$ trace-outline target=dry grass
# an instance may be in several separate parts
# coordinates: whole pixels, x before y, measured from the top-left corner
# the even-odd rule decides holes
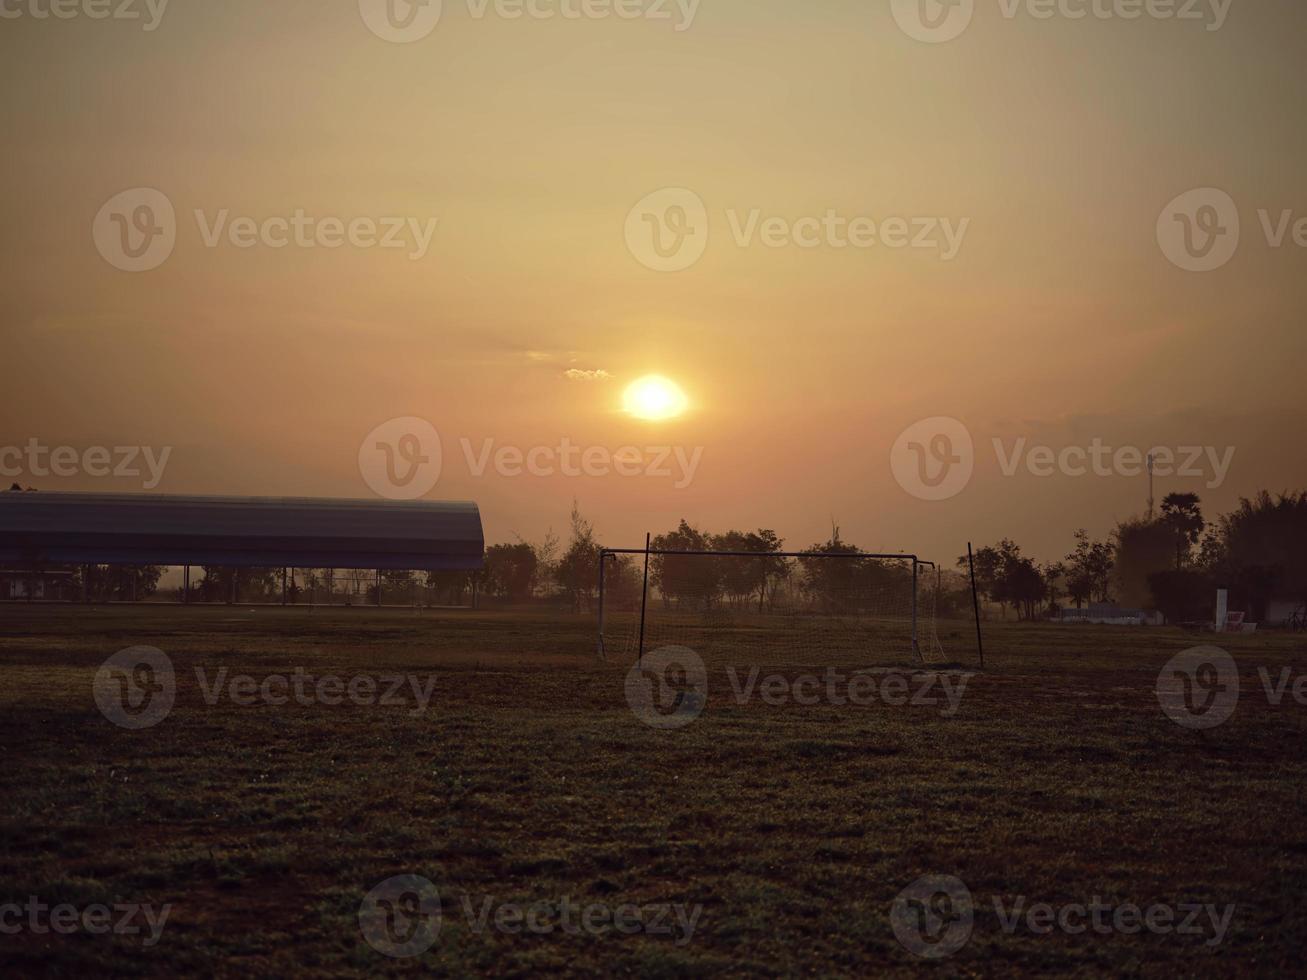
[[[704,715],[681,731],[656,731],[638,722],[623,699],[624,667],[594,663],[588,618],[223,609],[0,609],[0,797],[0,901],[172,903],[162,941],[149,949],[135,936],[0,934],[0,975],[109,975],[326,976],[426,972],[442,975],[868,975],[922,970],[891,932],[888,909],[899,890],[925,873],[960,875],[979,901],[972,942],[934,970],[949,974],[1250,975],[1300,972],[1307,945],[1304,708],[1266,703],[1256,668],[1307,670],[1300,637],[1234,637],[1224,644],[1239,660],[1246,695],[1232,721],[1206,734],[1182,729],[1163,717],[1152,689],[1159,669],[1173,653],[1208,639],[1175,631],[999,625],[989,627],[990,667],[972,679],[955,717],[930,707],[737,704],[725,667],[750,662],[747,648],[710,658],[710,694]],[[995,894],[1048,902],[1235,903],[1231,930],[1218,947],[1187,936],[1005,933],[989,901]],[[692,942],[645,936],[508,935],[468,928],[460,901],[534,902],[700,903],[704,910]],[[431,707],[207,704],[193,668],[252,674],[435,674]],[[417,961],[391,960],[370,949],[359,932],[358,905],[373,885],[395,874],[423,874],[440,887],[444,925],[436,945]],[[135,733],[110,725],[92,699],[92,678],[106,656],[135,643],[163,648],[178,667],[177,706],[158,727]],[[805,663],[771,662],[766,670],[792,677],[824,664],[807,654]],[[944,645],[970,654],[966,624],[951,624]]]

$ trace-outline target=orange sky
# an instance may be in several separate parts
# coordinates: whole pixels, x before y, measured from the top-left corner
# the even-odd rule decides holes
[[[885,1],[702,0],[683,31],[673,19],[506,18],[469,0],[445,0],[439,24],[423,40],[392,44],[368,30],[357,1],[168,3],[153,31],[132,20],[33,17],[47,0],[11,0],[0,24],[0,179],[0,328],[4,357],[0,445],[173,447],[159,491],[366,497],[374,492],[359,469],[360,442],[390,418],[426,418],[441,435],[444,467],[430,496],[478,500],[492,541],[562,529],[574,496],[610,544],[631,545],[685,517],[712,529],[771,527],[798,547],[824,538],[833,518],[862,546],[952,559],[972,540],[1012,536],[1039,558],[1064,554],[1076,526],[1100,533],[1144,507],[1146,481],[1130,476],[1004,474],[1013,447],[1204,447],[1235,452],[1224,475],[1159,479],[1157,492],[1194,491],[1217,513],[1247,493],[1307,486],[1302,386],[1307,250],[1293,240],[1305,216],[1302,52],[1307,7],[1296,0],[1234,0],[1223,23],[1034,16],[1014,0],[976,0],[971,26],[949,43],[926,44],[903,33]],[[700,462],[688,487],[662,476],[475,475],[461,445],[499,447],[677,447]],[[940,220],[965,230],[957,249],[782,245],[737,240],[749,223],[828,216],[844,221]],[[1240,245],[1229,262],[1209,273],[1181,270],[1158,245],[1159,214],[1182,192],[1210,186],[1227,192],[1238,207]],[[895,480],[890,450],[911,424],[940,415],[961,421],[977,447],[972,478],[948,500],[920,500]],[[104,258],[92,229],[103,206],[123,190],[156,188],[176,209],[176,247],[156,269],[126,273]],[[706,207],[702,258],[678,272],[649,269],[624,233],[632,208],[661,188],[688,188]],[[403,218],[408,248],[238,245],[227,234],[234,219],[290,219],[299,211],[318,219]],[[671,423],[636,422],[620,413],[624,385],[653,371],[677,380],[691,397],[691,412]],[[139,489],[142,481],[78,475],[11,477],[44,489]],[[1268,242],[1260,212],[1292,214],[1280,248]]]

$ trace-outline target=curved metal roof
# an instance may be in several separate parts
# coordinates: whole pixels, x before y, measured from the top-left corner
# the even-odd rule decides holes
[[[0,492],[0,562],[202,565],[253,567],[320,567],[401,570],[468,570],[482,567],[484,541],[479,509],[471,502],[404,501],[28,492]]]

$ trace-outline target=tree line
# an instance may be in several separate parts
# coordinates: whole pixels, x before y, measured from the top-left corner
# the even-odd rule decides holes
[[[1232,608],[1247,610],[1252,620],[1264,621],[1271,601],[1288,599],[1307,619],[1307,492],[1272,494],[1263,491],[1210,522],[1204,517],[1200,497],[1189,492],[1166,495],[1157,514],[1122,521],[1105,540],[1095,540],[1083,529],[1074,532],[1072,550],[1060,560],[1040,563],[1023,554],[1019,545],[1006,537],[974,554],[977,589],[985,601],[1022,619],[1041,618],[1066,607],[1100,603],[1160,611],[1169,623],[1197,622],[1210,617],[1216,588],[1230,589]],[[887,608],[892,596],[910,595],[911,562],[870,559],[833,529],[829,538],[801,550],[797,559],[781,558],[786,543],[772,530],[709,532],[684,521],[651,540],[654,552],[732,552],[738,556],[687,557],[654,554],[649,563],[650,596],[670,608],[698,609],[735,608],[765,611],[802,605],[831,612],[859,612]],[[478,594],[491,603],[548,603],[580,613],[595,608],[602,547],[594,527],[574,502],[566,544],[550,530],[540,542],[519,541],[488,546],[482,570],[471,572],[380,572],[381,595],[388,603],[461,606]],[[179,588],[176,598],[202,602],[261,601],[375,603],[378,579],[371,570],[295,569],[283,588],[282,569],[201,566],[188,594]],[[89,597],[93,601],[144,600],[158,592],[163,566],[43,566],[47,571],[63,571],[65,598]],[[964,611],[970,603],[967,556],[959,557],[956,572],[921,578],[918,595],[944,616]],[[617,609],[634,607],[643,594],[642,555],[609,556],[605,573],[606,600]],[[849,561],[816,557],[829,554],[849,555]],[[39,573],[36,562],[27,562],[21,567]]]
[[[1200,622],[1211,618],[1217,588],[1230,590],[1231,608],[1246,609],[1251,620],[1264,621],[1273,600],[1288,600],[1302,612],[1307,609],[1307,492],[1273,494],[1263,492],[1242,500],[1236,509],[1209,522],[1203,515],[1200,497],[1191,493],[1173,493],[1164,498],[1158,514],[1121,521],[1106,540],[1093,541],[1085,530],[1075,532],[1075,548],[1061,560],[1039,564],[1021,553],[1020,547],[1008,538],[979,550],[974,556],[978,591],[1006,615],[1009,607],[1022,619],[1042,617],[1073,604],[1105,603],[1160,612],[1171,623]],[[959,557],[958,568],[967,568],[968,556]]]
[[[649,600],[671,610],[706,611],[729,609],[763,612],[804,609],[836,614],[909,612],[913,572],[911,560],[873,558],[843,539],[836,525],[827,540],[811,544],[788,557],[786,543],[773,529],[708,531],[681,520],[676,528],[651,537],[649,568]],[[525,542],[488,548],[484,573],[488,595],[509,601],[525,601],[552,593],[563,597],[574,612],[591,611],[597,600],[600,560],[605,551],[591,523],[573,506],[570,538],[564,550],[552,535],[540,546]],[[607,555],[604,576],[605,604],[614,611],[636,609],[644,593],[643,553]],[[918,596],[931,599],[938,583],[935,576],[923,573]],[[947,578],[957,592],[955,574]]]

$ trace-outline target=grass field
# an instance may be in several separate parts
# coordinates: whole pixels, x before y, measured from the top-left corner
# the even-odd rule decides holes
[[[637,719],[624,696],[627,665],[595,663],[590,617],[336,610],[0,607],[0,903],[172,907],[159,935],[19,930],[0,936],[0,976],[349,976],[370,974],[695,976],[722,975],[1272,975],[1302,972],[1307,939],[1307,710],[1288,692],[1277,706],[1264,694],[1259,667],[1274,679],[1307,671],[1302,635],[1220,637],[1239,665],[1242,695],[1231,720],[1205,732],[1182,727],[1163,715],[1154,689],[1160,669],[1177,652],[1213,639],[1176,630],[988,624],[988,665],[968,680],[954,714],[935,704],[843,704],[735,694],[751,661],[790,681],[834,667],[848,675],[862,665],[846,655],[752,658],[747,643],[708,660],[708,696],[701,715],[680,730],[658,730]],[[1235,907],[1224,933],[1036,930],[1004,918],[1019,896],[1029,903]],[[939,963],[924,962],[896,938],[890,915],[896,896],[923,875],[956,875],[975,898],[971,941]],[[154,727],[130,731],[111,722],[92,696],[97,670],[110,654],[137,644],[162,649],[176,669],[176,704]],[[358,912],[373,886],[400,874],[426,877],[438,888],[442,928],[427,953],[408,959],[385,956],[364,939]],[[220,669],[264,682],[271,676],[408,676],[435,683],[426,710],[407,686],[401,704],[239,703],[248,689],[226,688],[209,704]],[[580,906],[699,909],[692,934],[606,928],[512,932],[514,907],[569,902]],[[943,628],[944,646],[973,655],[968,623]]]

